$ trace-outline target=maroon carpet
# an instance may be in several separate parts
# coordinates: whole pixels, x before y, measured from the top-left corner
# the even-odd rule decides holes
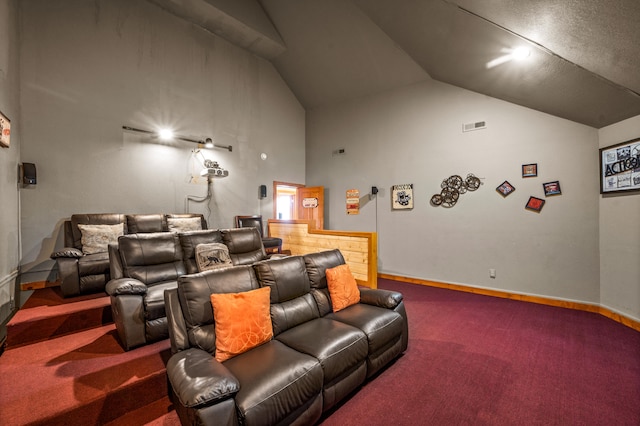
[[[596,314],[422,286],[380,279],[379,288],[398,290],[404,294],[409,320],[410,338],[407,352],[320,422],[325,426],[341,425],[640,425],[640,333]],[[36,292],[8,326],[8,340],[12,343],[0,358],[0,425],[42,424],[47,425],[178,425],[178,419],[168,399],[164,366],[169,354],[169,341],[164,341],[126,352],[119,345],[104,296],[63,300],[54,289]]]
[[[404,294],[410,329],[409,348],[405,355],[360,390],[321,423],[325,426],[347,425],[640,425],[640,333],[597,314],[415,285],[380,279],[378,287],[400,291]]]

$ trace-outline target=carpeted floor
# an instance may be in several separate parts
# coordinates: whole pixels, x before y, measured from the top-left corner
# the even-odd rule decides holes
[[[400,291],[404,294],[410,329],[409,349],[402,357],[323,420],[322,425],[552,425],[640,425],[640,333],[597,314],[589,313],[380,279],[378,287]]]
[[[321,420],[323,426],[346,425],[640,425],[640,333],[597,314],[583,312],[380,279],[378,287],[403,292],[409,320],[409,347],[406,353]],[[14,318],[8,331],[11,344],[0,358],[0,425],[40,424],[81,425],[131,425],[170,426],[180,424],[168,398],[164,366],[169,356],[169,344],[167,340],[126,352],[119,346],[107,298],[94,296],[70,300],[64,299],[53,289],[37,293]]]

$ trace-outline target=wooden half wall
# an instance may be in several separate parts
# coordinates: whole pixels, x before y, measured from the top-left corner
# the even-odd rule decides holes
[[[313,229],[313,222],[305,220],[282,220],[268,219],[268,232],[269,236],[283,239],[282,249],[290,251],[291,255],[300,255],[334,249],[339,249],[359,285],[377,289],[377,232],[356,232]]]

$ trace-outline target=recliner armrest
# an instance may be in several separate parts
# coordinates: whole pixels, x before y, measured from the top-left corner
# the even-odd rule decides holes
[[[136,279],[130,278],[118,278],[120,279],[115,279],[108,282],[104,290],[111,296],[126,295],[145,295],[148,289],[147,285],[140,281]]]
[[[401,293],[394,291],[379,289],[360,288],[360,303],[362,303],[394,310],[403,300],[403,296]]]
[[[233,397],[240,389],[239,381],[226,367],[216,360],[207,352],[200,349],[192,348],[174,354],[168,361],[166,371],[174,391],[183,406],[190,407],[213,403]]]
[[[80,258],[84,256],[84,253],[80,250],[76,248],[72,247],[65,247],[52,253],[50,256],[51,259],[66,258]]]

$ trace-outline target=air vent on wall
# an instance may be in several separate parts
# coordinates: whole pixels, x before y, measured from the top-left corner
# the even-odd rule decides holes
[[[478,121],[480,122],[469,123],[463,124],[463,132],[467,132],[475,130],[485,129],[486,127],[486,122],[484,121]]]

